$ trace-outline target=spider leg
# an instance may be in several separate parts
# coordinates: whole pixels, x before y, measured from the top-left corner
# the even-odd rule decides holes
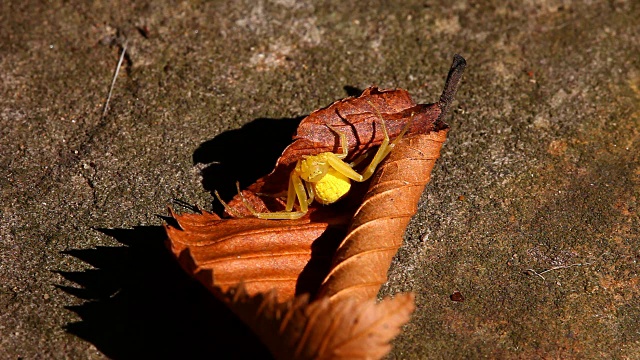
[[[304,182],[304,183],[308,197],[307,202],[309,206],[314,200],[315,198],[315,192],[314,188],[310,182]]]
[[[408,129],[411,122],[410,120],[393,142],[390,143],[389,137],[385,122],[380,112],[371,102],[367,101],[373,108],[377,115],[380,120],[381,125],[384,136],[384,139],[371,162],[364,171],[362,175],[363,179],[362,181],[366,180],[372,176],[380,162],[391,152],[397,143],[401,139]],[[411,119],[413,119],[413,115],[412,113]]]
[[[308,211],[308,204],[305,191],[305,186],[299,176],[292,171],[290,178],[287,201],[285,211],[260,213],[258,212],[252,211],[253,215],[261,219],[282,220],[288,220],[298,219],[304,216]],[[298,198],[300,205],[300,211],[292,211],[296,197]]]
[[[411,124],[413,119],[414,113],[413,114],[412,112],[410,121],[406,124],[398,135],[394,140],[394,141],[387,145],[382,156],[382,160],[383,159],[391,152],[398,142],[402,139],[404,135],[408,130]],[[382,123],[383,125],[383,129],[385,129],[384,121]]]
[[[293,171],[290,177],[287,200],[285,211],[273,212],[258,212],[243,195],[241,192],[238,183],[238,191],[244,204],[251,213],[254,216],[261,219],[284,220],[289,219],[299,219],[307,213],[309,203],[307,200],[304,184],[298,175]],[[292,211],[296,197],[298,198],[301,211]]]
[[[293,172],[291,175],[292,182],[295,187],[295,191],[299,202],[301,212],[306,213],[308,210],[308,206],[310,203],[308,200],[303,181],[297,173]]]
[[[327,124],[327,128],[328,127],[334,132],[340,136],[340,145],[342,149],[342,153],[340,154],[335,154],[339,159],[343,159],[347,157],[348,153],[348,143],[346,137],[346,133],[342,132],[338,130],[332,126]]]
[[[275,220],[293,220],[298,219],[304,216],[307,212],[297,211],[288,212],[286,211],[281,211],[277,212],[253,213],[254,216],[260,219]]]
[[[235,217],[239,218],[243,218],[245,216],[243,216],[238,212],[234,209],[229,206],[226,202],[222,200],[216,189],[214,192],[214,193],[219,202],[222,204],[226,211],[228,213]]]
[[[240,188],[239,182],[236,182],[236,186],[238,193],[238,194],[241,198],[242,201],[245,206],[251,213],[255,215],[257,212],[255,209],[246,198],[243,194]]]
[[[342,160],[337,154],[331,153],[325,153],[324,155],[325,159],[330,166],[339,173],[343,175],[352,180],[360,182],[364,181],[363,176],[357,172],[347,163]]]
[[[296,198],[297,198],[300,205],[301,212],[306,213],[308,210],[308,206],[310,203],[307,198],[307,194],[305,188],[305,186],[302,180],[295,170],[290,174],[290,182],[287,201],[286,211],[290,213],[293,209],[293,205]]]
[[[365,160],[373,153],[369,151],[366,152],[360,155],[349,164],[352,168],[355,168],[356,167]]]
[[[384,135],[384,139],[374,156],[374,157],[370,163],[364,171],[362,175],[363,179],[362,181],[366,180],[372,176],[377,166],[395,146],[395,142],[392,146],[389,146],[390,141],[384,120],[381,114],[375,106],[371,102],[366,101],[371,105],[375,111],[377,115],[380,120],[382,129]]]
[[[400,133],[394,140],[390,145],[392,148],[392,150],[395,146],[402,138],[408,130],[411,125],[412,124],[415,113],[412,113],[411,116],[410,121],[405,125]]]
[[[295,201],[296,195],[296,191],[295,187],[293,183],[293,173],[291,173],[289,178],[289,182],[287,194],[287,201],[285,209],[286,211],[291,212],[293,209]]]

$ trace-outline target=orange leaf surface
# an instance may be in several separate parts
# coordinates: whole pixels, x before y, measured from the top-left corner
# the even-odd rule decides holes
[[[263,341],[277,359],[380,359],[391,350],[390,341],[400,332],[401,326],[407,322],[414,309],[414,295],[410,293],[397,295],[393,298],[386,298],[379,302],[374,298],[361,302],[348,298],[332,301],[327,298],[322,298],[310,303],[307,295],[299,296],[282,303],[277,301],[277,297],[274,292],[260,293],[252,296],[248,295],[242,283],[225,294],[223,299],[252,329]]]
[[[364,198],[350,225],[348,233],[338,248],[334,257],[332,269],[322,285],[319,296],[338,297],[353,297],[361,299],[368,299],[376,296],[381,285],[387,281],[386,274],[393,257],[402,243],[404,232],[408,223],[417,210],[417,205],[424,188],[429,181],[431,172],[440,153],[440,149],[445,140],[448,129],[436,132],[409,137],[401,141],[378,169]]]
[[[304,155],[337,150],[338,138],[326,125],[330,124],[348,133],[350,156],[355,156],[381,143],[382,136],[373,105],[381,111],[393,139],[410,120],[409,131],[380,165],[370,182],[354,186],[350,193],[337,204],[328,206],[313,204],[305,216],[297,220],[264,220],[253,218],[222,218],[212,213],[172,215],[178,226],[166,225],[168,245],[186,271],[196,277],[255,330],[277,358],[379,358],[388,352],[390,341],[413,310],[413,295],[399,295],[376,304],[375,299],[393,257],[401,243],[407,223],[417,210],[417,203],[427,183],[448,131],[442,119],[456,91],[466,62],[456,55],[439,102],[427,105],[415,105],[406,91],[369,88],[359,97],[337,101],[327,108],[314,112],[301,123],[294,141],[284,152],[272,173],[259,180],[242,193],[259,211],[282,210],[283,204],[279,198],[258,196],[258,192],[276,193],[286,187],[290,166]],[[250,214],[237,196],[229,205],[239,213]]]
[[[276,289],[280,302],[291,298],[297,293],[315,293],[328,269],[337,241],[328,228],[330,222],[311,222],[308,216],[298,220],[289,220],[277,221],[252,218],[236,219],[221,219],[217,215],[203,211],[202,214],[187,214],[179,215],[172,213],[180,228],[165,226],[169,240],[168,245],[186,272],[192,274],[219,296],[231,287],[241,282],[245,283],[245,290],[252,294]]]

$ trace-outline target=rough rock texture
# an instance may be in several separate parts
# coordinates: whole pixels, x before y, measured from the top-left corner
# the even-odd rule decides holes
[[[418,213],[410,225],[381,296],[407,290],[416,292],[416,311],[389,358],[635,358],[640,351],[640,274],[640,148],[640,6],[637,1],[526,1],[440,2],[406,1],[398,4],[333,1],[314,4],[289,0],[229,2],[85,2],[3,1],[0,13],[0,358],[128,358],[138,356],[264,356],[265,352],[238,319],[182,272],[163,245],[162,216],[167,205],[182,202],[212,208],[214,188],[230,197],[236,179],[247,185],[270,170],[301,116],[370,85],[406,88],[420,103],[437,101],[453,53],[461,53],[469,62],[455,105],[446,120],[452,127]],[[103,108],[123,44],[128,50],[105,117]],[[464,297],[463,303],[450,300],[456,290]]]

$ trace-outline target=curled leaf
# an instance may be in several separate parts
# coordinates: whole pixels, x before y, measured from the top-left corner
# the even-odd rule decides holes
[[[287,221],[273,221],[257,219],[243,219],[240,227],[236,221],[222,220],[215,214],[204,212],[202,215],[172,215],[179,225],[180,229],[168,226],[166,230],[170,241],[169,246],[173,253],[177,255],[183,268],[201,281],[213,291],[223,293],[233,286],[243,281],[247,290],[252,294],[275,289],[283,301],[294,296],[299,276],[311,257],[312,242],[321,237],[327,229],[328,224],[319,222],[313,223],[306,219]]]
[[[376,87],[371,87],[364,90],[361,96],[356,98],[352,97],[337,101],[326,108],[314,111],[299,124],[294,140],[284,151],[271,174],[259,180],[247,189],[253,192],[277,193],[286,190],[288,176],[297,160],[307,155],[316,155],[323,152],[339,152],[339,137],[331,128],[335,129],[346,135],[349,155],[346,160],[351,161],[383,142],[384,136],[378,116],[378,111],[383,116],[390,137],[395,138],[409,123],[408,134],[423,134],[446,128],[446,124],[441,121],[442,107],[439,103],[433,104],[416,104],[406,90],[400,89],[381,90]]]
[[[405,90],[381,90],[369,87],[360,97],[337,101],[327,108],[314,112],[301,123],[294,141],[279,159],[273,172],[259,180],[242,193],[257,211],[282,210],[283,202],[276,197],[264,197],[258,193],[276,194],[286,188],[291,166],[302,156],[337,150],[338,140],[327,124],[347,132],[350,157],[355,157],[383,141],[375,109],[381,112],[393,139],[408,123],[409,131],[378,168],[371,181],[354,187],[345,199],[334,205],[324,206],[314,203],[305,216],[297,220],[264,220],[253,218],[223,218],[211,213],[172,215],[179,226],[166,225],[169,247],[186,271],[194,275],[256,331],[276,357],[285,359],[352,358],[381,358],[389,349],[389,342],[408,318],[413,309],[413,294],[403,294],[376,304],[375,298],[393,257],[401,243],[406,225],[417,210],[417,205],[449,129],[442,119],[455,93],[465,65],[465,60],[456,55],[439,102],[426,105],[415,105]],[[249,214],[238,195],[229,205],[234,213]]]
[[[368,191],[350,224],[348,233],[338,248],[334,257],[332,269],[323,283],[319,295],[332,298],[343,297],[366,299],[375,297],[381,285],[387,281],[386,274],[393,257],[402,243],[404,232],[408,223],[417,210],[417,205],[424,188],[429,181],[431,172],[440,153],[441,146],[446,139],[447,129],[437,132],[409,137],[401,141],[381,166],[372,180]]]
[[[264,342],[277,359],[380,359],[391,350],[390,341],[401,331],[401,326],[407,322],[414,309],[414,295],[410,293],[396,295],[394,298],[386,298],[379,302],[374,298],[361,302],[346,297],[334,302],[325,297],[309,303],[309,297],[305,295],[296,297],[283,303],[277,301],[277,297],[273,291],[254,295],[249,295],[241,284],[226,293],[223,299],[238,315]]]

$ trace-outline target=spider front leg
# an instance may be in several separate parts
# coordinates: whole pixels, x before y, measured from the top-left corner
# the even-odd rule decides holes
[[[274,212],[258,212],[244,196],[238,186],[238,192],[245,206],[252,214],[254,216],[261,219],[280,220],[289,220],[298,219],[304,216],[308,211],[308,206],[310,202],[307,197],[307,193],[303,182],[299,175],[294,171],[290,174],[289,185],[287,195],[287,203],[284,211]],[[293,211],[292,212],[296,197],[300,205],[300,211]]]
[[[342,153],[332,153],[328,152],[320,154],[319,158],[326,162],[329,166],[342,175],[350,179],[360,182],[366,180],[352,168],[355,165],[344,162],[344,160],[348,155],[348,144],[346,136],[346,133],[338,130],[332,126],[327,124],[328,127],[340,137],[340,146],[342,149]],[[358,163],[367,156],[365,156],[366,154],[357,159],[355,163]]]
[[[385,122],[380,112],[371,102],[366,101],[371,105],[380,121],[382,129],[384,135],[384,139],[371,162],[364,171],[362,175],[364,181],[368,179],[372,176],[380,162],[391,152],[396,145],[402,138],[408,129],[413,119],[414,114],[411,115],[411,119],[405,126],[398,136],[390,144],[390,139],[387,130]]]

